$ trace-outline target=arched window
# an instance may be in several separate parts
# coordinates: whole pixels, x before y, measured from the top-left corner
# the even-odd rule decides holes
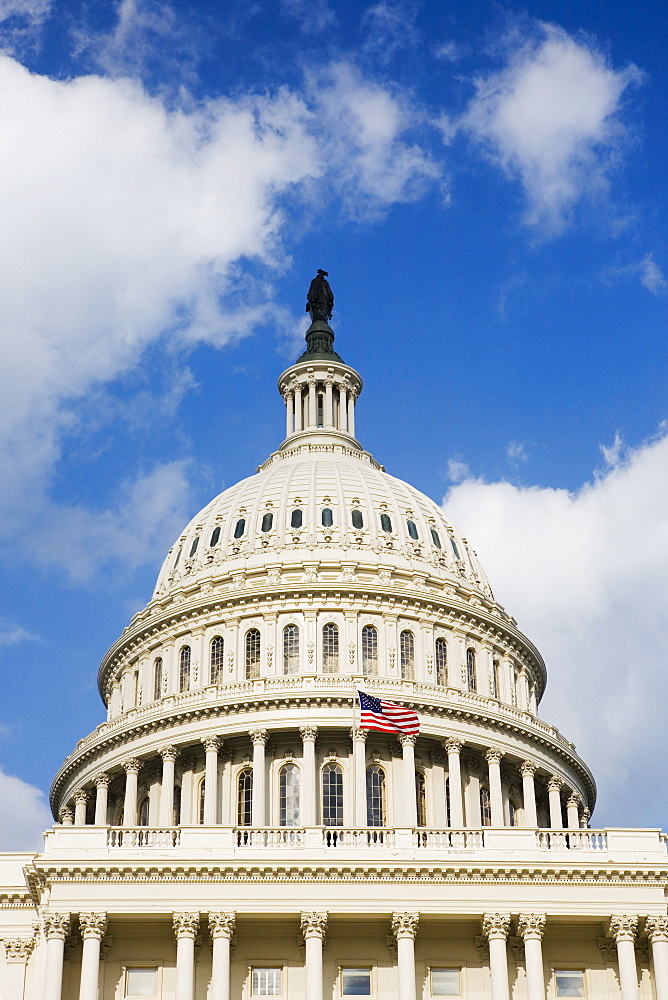
[[[236,523],[233,538],[238,539],[242,537],[245,531],[245,525],[246,523],[244,518],[240,518]]]
[[[266,512],[263,516],[261,524],[261,531],[265,533],[271,531],[273,524],[273,512]]]
[[[386,806],[385,799],[385,772],[380,766],[375,764],[368,767],[366,773],[367,827],[385,827]]]
[[[180,652],[179,663],[179,691],[183,693],[190,690],[191,660],[191,650],[189,646],[183,646]]]
[[[173,802],[173,825],[176,826],[180,825],[181,819],[181,799],[182,791],[180,785],[174,785]]]
[[[381,513],[380,518],[381,529],[383,532],[390,533],[392,532],[392,523],[390,515],[386,513]]]
[[[199,539],[199,535],[194,538],[190,551],[189,558],[194,557],[198,547]]]
[[[145,827],[149,825],[149,813],[150,801],[148,795],[146,795],[140,800],[138,811],[138,825]]]
[[[436,639],[435,648],[436,683],[443,686],[447,685],[447,647],[445,639],[441,637]]]
[[[500,684],[499,683],[499,660],[493,660],[491,675],[491,694],[494,699],[499,699]]]
[[[481,822],[483,827],[488,827],[492,825],[491,808],[491,802],[489,790],[484,787],[480,787],[480,798]]]
[[[246,633],[245,642],[245,675],[246,679],[255,679],[260,677],[260,654],[261,646],[260,633],[258,629],[253,628]]]
[[[281,768],[279,775],[279,825],[283,827],[294,827],[299,826],[300,820],[300,772],[298,766],[292,763],[288,763]]]
[[[457,561],[461,561],[461,558],[459,550],[454,538],[451,537],[451,544],[454,556]]]
[[[323,626],[322,634],[323,650],[323,673],[337,673],[339,669],[339,630],[337,625],[333,623],[329,623]]]
[[[416,806],[417,827],[427,827],[426,802],[426,788],[425,775],[420,771],[415,771],[415,778]]]
[[[211,640],[210,653],[210,685],[217,685],[223,683],[224,659],[224,639],[220,636],[216,636]]]
[[[434,545],[438,550],[442,548],[440,537],[437,531],[433,527],[431,530],[431,535],[432,541]]]
[[[418,531],[414,521],[408,519],[406,523],[408,532],[410,538],[414,540],[418,540]]]
[[[163,662],[162,657],[157,657],[154,663],[153,686],[153,700],[159,700],[162,695],[163,671]]]
[[[174,569],[177,567],[182,553],[183,546],[181,545],[178,550],[177,553],[174,563]]]
[[[205,807],[205,778],[202,778],[199,784],[198,803],[198,821],[199,825],[204,825]]]
[[[220,537],[221,529],[220,525],[218,525],[213,529],[210,541],[209,546],[213,547],[217,545]]]
[[[339,764],[331,762],[325,765],[322,772],[322,783],[323,823],[324,827],[343,827],[343,771]]]
[[[468,690],[471,692],[477,692],[476,663],[475,650],[469,646],[466,653],[467,685]]]
[[[252,822],[252,799],[253,777],[252,767],[245,767],[239,773],[237,783],[237,825],[241,827],[244,826],[251,826]]]
[[[401,675],[402,679],[414,680],[414,638],[412,632],[405,630],[400,633],[400,653]]]
[[[323,526],[328,528],[333,526],[333,511],[329,508],[323,508],[321,515],[321,522]]]
[[[291,528],[298,529],[302,527],[303,514],[301,509],[297,508],[292,510],[291,517]]]
[[[351,515],[351,521],[353,528],[357,530],[361,530],[364,524],[362,512],[358,509],[353,509]]]
[[[297,674],[299,671],[299,630],[297,626],[293,624],[288,624],[283,631],[283,674],[288,675]]]
[[[362,630],[362,673],[366,676],[378,675],[378,636],[377,629],[371,625],[365,625]]]

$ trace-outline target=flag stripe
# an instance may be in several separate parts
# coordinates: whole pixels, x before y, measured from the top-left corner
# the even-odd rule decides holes
[[[361,728],[398,733],[417,734],[420,728],[418,716],[415,712],[405,707],[386,700],[377,698],[358,690],[361,716],[360,722]]]

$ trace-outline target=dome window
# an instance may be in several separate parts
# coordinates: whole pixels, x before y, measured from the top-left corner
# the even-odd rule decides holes
[[[333,514],[331,508],[325,508],[322,510],[321,517],[322,525],[327,528],[332,527],[333,523]]]
[[[247,680],[256,679],[260,677],[261,636],[258,629],[252,628],[246,633],[245,640],[245,675]]]
[[[392,533],[392,523],[390,515],[386,513],[381,513],[380,518],[380,522],[382,531],[388,533]]]
[[[191,672],[191,650],[189,646],[185,646],[181,648],[179,659],[179,693],[185,693],[190,690]]]
[[[160,700],[162,696],[163,672],[163,662],[162,657],[157,657],[154,663],[154,689],[153,693],[154,697],[154,701]]]
[[[279,775],[279,822],[281,827],[298,827],[300,820],[300,769],[293,763],[288,763],[281,768]]]
[[[217,685],[223,683],[224,655],[224,639],[220,636],[216,636],[211,640],[210,651],[210,676],[209,681],[211,685]]]
[[[242,518],[237,521],[234,532],[234,538],[238,539],[242,537],[245,531],[245,526],[246,524],[245,519]]]
[[[299,673],[299,630],[297,626],[293,624],[288,624],[283,631],[283,673],[286,675],[293,675]]]
[[[213,547],[217,545],[220,537],[221,529],[218,524],[213,530],[210,541],[209,546]]]
[[[192,558],[195,554],[197,550],[199,541],[199,534],[193,540],[189,554],[189,558]]]
[[[476,659],[475,651],[472,647],[468,647],[466,654],[466,662],[467,684],[468,691],[473,693],[477,692]]]
[[[333,623],[324,624],[322,631],[323,667],[323,673],[337,673],[339,668],[339,630],[337,625]]]
[[[358,509],[352,509],[351,519],[352,525],[354,529],[359,530],[363,529],[364,524],[362,512]]]
[[[273,512],[266,512],[263,516],[261,524],[261,531],[265,533],[271,531],[273,524]]]
[[[454,539],[455,538],[451,538],[451,544],[456,561],[461,561],[461,558],[458,547]]]
[[[442,548],[440,537],[437,531],[433,527],[431,530],[431,535],[432,541],[434,545],[438,550]]]
[[[241,827],[250,826],[252,822],[252,801],[253,773],[251,767],[245,767],[239,773],[237,781],[237,825]]]
[[[414,680],[415,651],[414,637],[412,632],[408,630],[403,630],[400,635],[400,648],[401,678],[407,680]]]
[[[444,638],[440,637],[436,639],[435,646],[436,676],[436,683],[442,686],[447,685],[447,646]]]
[[[406,521],[408,533],[410,538],[417,541],[419,536],[418,535],[418,531],[414,521],[410,520]]]
[[[343,827],[343,770],[338,763],[330,762],[322,770],[322,819],[324,827]]]
[[[180,546],[177,553],[176,558],[174,562],[174,567],[175,569],[178,565],[182,551],[183,546]]]
[[[365,676],[377,675],[378,671],[378,633],[376,628],[371,625],[365,625],[362,630],[362,671]]]
[[[385,799],[385,773],[382,767],[375,764],[368,767],[366,772],[367,827],[383,827],[385,823],[386,806]]]
[[[291,528],[298,529],[302,527],[303,515],[301,508],[297,508],[292,510],[291,517]]]

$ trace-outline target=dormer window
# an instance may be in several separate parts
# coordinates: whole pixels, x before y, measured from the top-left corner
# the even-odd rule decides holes
[[[381,530],[386,533],[392,533],[392,523],[390,515],[386,513],[381,513],[380,518]]]
[[[291,528],[298,529],[302,527],[303,517],[303,513],[301,509],[297,508],[292,510],[291,517]]]
[[[238,539],[242,537],[245,531],[245,526],[246,524],[245,519],[242,518],[237,521],[234,532],[234,538]]]
[[[418,531],[414,521],[408,519],[406,523],[408,532],[410,538],[417,541],[418,539]]]
[[[261,524],[261,531],[266,533],[272,529],[273,523],[273,512],[266,512],[263,516]]]
[[[220,537],[221,529],[219,525],[213,529],[210,541],[209,546],[213,547],[217,545]]]
[[[189,555],[189,558],[193,558],[197,550],[199,541],[199,534],[194,539],[192,543]]]
[[[438,550],[442,548],[440,537],[437,531],[433,527],[431,530],[431,535],[432,541],[434,545]]]
[[[458,547],[454,539],[455,538],[451,538],[451,544],[454,555],[457,561],[461,561],[461,558]]]
[[[331,508],[323,508],[321,515],[321,521],[323,526],[327,528],[332,527],[333,523],[333,514]]]
[[[352,509],[351,519],[352,525],[354,529],[359,530],[363,529],[364,522],[362,512],[358,509]]]

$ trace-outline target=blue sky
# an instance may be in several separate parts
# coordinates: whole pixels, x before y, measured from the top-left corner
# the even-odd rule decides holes
[[[366,379],[358,411],[358,435],[387,469],[441,502],[472,539],[499,597],[546,656],[550,681],[541,714],[573,738],[599,778],[598,825],[668,825],[663,793],[668,595],[666,328],[668,253],[666,238],[666,7],[653,3],[495,3],[448,0],[179,3],[6,0],[0,5],[0,174],[5,191],[0,203],[0,449],[4,470],[0,500],[1,616],[0,787],[23,806],[15,831],[0,827],[0,846],[24,846],[44,820],[41,792],[73,744],[103,718],[94,678],[103,653],[150,595],[163,555],[187,519],[219,491],[249,473],[280,443],[285,420],[275,381],[300,350],[305,292],[316,267],[327,268],[334,290],[337,349]]]

